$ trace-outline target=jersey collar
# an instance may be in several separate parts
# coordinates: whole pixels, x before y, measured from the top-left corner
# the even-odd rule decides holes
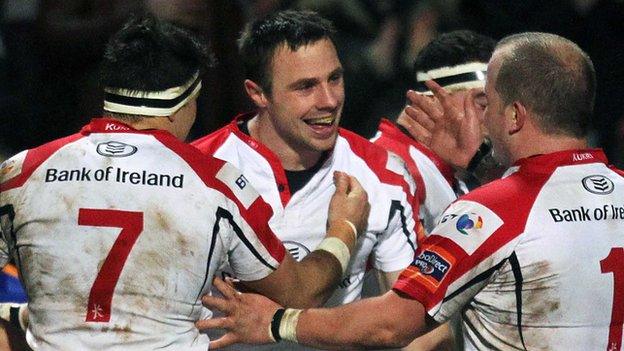
[[[174,136],[166,130],[156,129],[150,129],[140,130],[136,129],[129,125],[120,121],[110,118],[102,117],[100,118],[93,118],[90,123],[85,126],[81,129],[80,133],[84,135],[88,135],[92,133],[126,133],[149,134],[162,134]]]
[[[379,125],[379,129],[382,133],[387,135],[392,139],[404,144],[413,146],[430,159],[435,165],[445,178],[451,185],[455,183],[454,172],[453,168],[448,164],[434,152],[421,143],[406,134],[394,123],[386,119],[382,118]]]
[[[546,154],[536,155],[521,159],[516,162],[512,168],[517,168],[531,172],[542,173],[551,173],[556,168],[562,166],[595,163],[599,163],[608,164],[608,160],[602,149],[572,149]]]

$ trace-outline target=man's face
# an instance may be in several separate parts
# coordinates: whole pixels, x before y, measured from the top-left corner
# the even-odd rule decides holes
[[[475,88],[476,92],[475,97],[475,103],[477,110],[477,115],[482,124],[484,120],[484,113],[487,102],[485,92],[483,88]],[[464,101],[467,97],[471,90],[463,89],[458,89],[456,90],[450,90],[449,92],[451,96],[451,101],[456,108],[460,110],[464,110]]]
[[[282,45],[275,51],[271,65],[272,91],[268,98],[267,111],[277,135],[296,151],[325,151],[333,148],[336,140],[339,122],[344,101],[343,69],[337,55],[336,49],[329,39],[322,39],[293,51],[286,45]]]
[[[508,132],[506,127],[505,110],[504,102],[495,88],[496,80],[501,63],[501,56],[494,53],[488,65],[487,75],[485,89],[487,104],[484,113],[484,124],[487,130],[493,145],[493,156],[499,163],[505,166],[509,166],[511,162],[511,158],[507,149]]]

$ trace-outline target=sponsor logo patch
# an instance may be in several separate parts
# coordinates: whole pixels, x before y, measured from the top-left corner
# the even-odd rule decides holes
[[[137,152],[138,148],[135,146],[115,141],[111,141],[107,142],[98,144],[96,149],[97,153],[103,156],[112,157],[126,157],[131,155]]]
[[[595,194],[602,195],[610,194],[614,189],[614,183],[608,178],[604,176],[600,175],[592,175],[586,177],[582,179],[582,184],[585,189],[590,192]]]
[[[414,260],[413,265],[419,268],[421,273],[424,275],[432,277],[438,284],[440,283],[450,268],[449,262],[442,257],[433,251],[425,250],[420,253],[418,257]]]
[[[459,217],[456,223],[456,229],[461,233],[465,235],[469,235],[468,231],[471,229],[481,229],[483,226],[483,221],[482,217],[474,213],[470,213],[468,214],[464,214]]]
[[[246,209],[260,196],[252,186],[249,186],[248,181],[238,169],[229,163],[225,163],[221,169],[217,172],[216,178],[223,182],[230,189],[243,205]]]
[[[502,219],[493,211],[479,203],[472,201],[464,200],[460,200],[449,207],[432,233],[450,239],[464,249],[468,255],[472,255],[476,249],[504,224]]]
[[[417,282],[424,285],[430,292],[434,292],[450,271],[455,261],[454,257],[443,248],[434,246],[423,250],[414,260],[412,264],[408,267],[402,275],[408,275],[409,279],[415,280]]]

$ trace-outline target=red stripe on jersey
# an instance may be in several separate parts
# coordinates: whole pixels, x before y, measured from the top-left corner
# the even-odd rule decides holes
[[[380,146],[389,151],[393,152],[403,159],[411,175],[414,179],[417,185],[417,195],[420,206],[424,203],[426,196],[425,186],[423,178],[416,164],[409,153],[409,146],[416,141],[405,135],[391,122],[385,119],[382,119],[379,126],[380,136],[373,143]]]
[[[550,177],[551,173],[536,174],[525,169],[520,170],[506,178],[495,181],[476,189],[461,197],[457,201],[465,200],[477,202],[488,208],[499,216],[504,223],[482,243],[470,257],[461,247],[448,238],[436,235],[436,229],[423,242],[423,248],[418,250],[416,257],[423,251],[430,250],[437,253],[436,248],[440,247],[453,256],[447,259],[457,262],[451,267],[436,291],[430,291],[422,281],[428,276],[412,264],[399,278],[394,288],[404,292],[421,302],[428,310],[440,303],[444,297],[454,293],[446,291],[450,284],[484,261],[505,245],[523,233],[529,213],[541,189]],[[498,263],[493,261],[492,266]]]
[[[0,191],[4,191],[22,186],[41,164],[45,162],[49,158],[57,151],[64,146],[77,140],[84,136],[81,134],[78,133],[50,142],[35,148],[28,151],[23,163],[20,174],[0,184]]]
[[[383,119],[380,124],[379,128],[382,133],[387,133],[391,139],[395,139],[406,145],[412,146],[423,154],[433,162],[435,166],[440,172],[452,188],[455,183],[454,172],[452,167],[438,156],[437,154],[419,142],[402,132],[398,127],[388,120]],[[405,147],[406,150],[409,150],[409,147]],[[411,156],[409,156],[410,160]]]
[[[269,227],[268,223],[273,214],[272,209],[260,196],[246,209],[229,187],[217,179],[216,175],[226,162],[222,160],[217,159],[212,156],[203,154],[197,149],[187,144],[181,142],[171,135],[154,135],[160,142],[173,151],[187,162],[204,182],[208,186],[222,193],[236,204],[241,215],[254,231],[260,241],[274,259],[281,263],[285,255],[285,248]]]
[[[257,115],[254,113],[247,113],[236,116],[234,120],[226,126],[214,132],[191,143],[203,153],[213,156],[223,144],[231,134],[233,134],[252,148],[260,155],[266,159],[270,166],[276,180],[276,184],[282,204],[285,208],[291,197],[291,193],[285,171],[279,158],[268,147],[241,131],[238,125],[241,122],[248,121]]]
[[[404,178],[400,175],[386,168],[389,155],[385,149],[354,133],[340,127],[339,133],[349,144],[350,148],[356,156],[363,160],[383,183],[399,186],[402,188],[407,198],[408,203],[412,206],[413,216],[415,223],[421,223],[418,217],[419,209],[419,204],[416,198],[410,191],[409,186]],[[417,228],[411,228],[412,231],[417,232]]]

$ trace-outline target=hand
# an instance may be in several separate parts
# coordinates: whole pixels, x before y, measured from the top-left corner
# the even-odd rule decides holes
[[[336,188],[335,192],[330,201],[328,219],[328,226],[347,220],[354,224],[359,235],[367,229],[368,217],[370,210],[370,206],[366,192],[356,178],[343,172],[334,172],[334,181]]]
[[[398,123],[408,131],[412,137],[427,146],[448,163],[457,168],[465,169],[483,141],[484,134],[478,117],[474,100],[477,92],[472,89],[464,100],[463,106],[459,107],[452,103],[449,93],[433,81],[425,82],[436,98],[435,100],[410,90],[407,94],[410,103],[399,116]]]
[[[215,278],[212,283],[222,294],[223,298],[208,295],[202,296],[202,302],[205,307],[222,312],[224,316],[205,320],[199,320],[195,324],[198,329],[205,332],[209,329],[224,329],[228,332],[218,339],[210,341],[210,349],[217,349],[231,345],[235,343],[264,344],[273,342],[269,334],[271,321],[274,314],[281,306],[269,299],[261,295],[250,293],[241,293],[219,278]]]

